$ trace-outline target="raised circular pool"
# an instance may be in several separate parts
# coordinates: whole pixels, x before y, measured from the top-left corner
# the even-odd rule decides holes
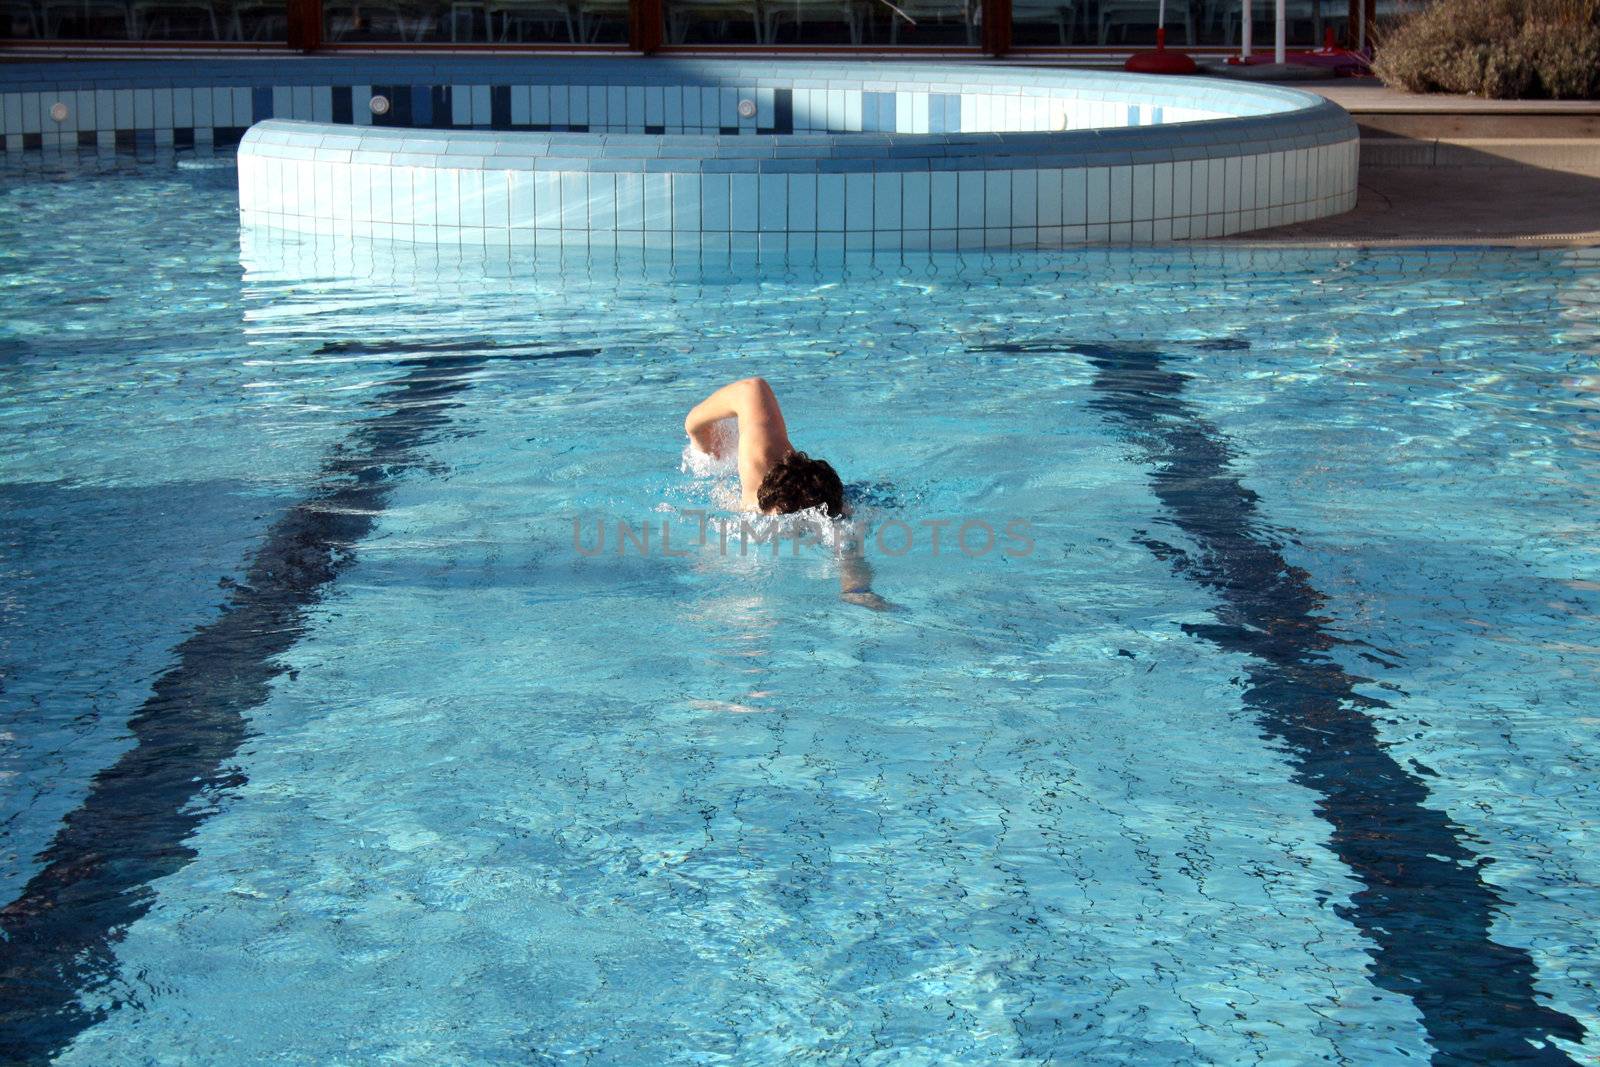
[[[1275,86],[1087,71],[945,64],[615,59],[544,61],[484,96],[478,123],[470,88],[465,110],[470,128],[422,129],[272,119],[252,126],[239,147],[240,205],[247,225],[418,242],[596,248],[620,246],[702,251],[797,251],[1019,248],[1217,237],[1340,213],[1355,206],[1358,147],[1357,126],[1340,107],[1314,94]],[[376,87],[351,102],[355,111],[390,117],[397,103]]]

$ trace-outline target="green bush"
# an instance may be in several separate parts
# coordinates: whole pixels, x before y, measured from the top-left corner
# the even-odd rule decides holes
[[[1497,98],[1600,98],[1600,0],[1436,0],[1379,36],[1372,68],[1385,84],[1411,92],[1449,92]]]

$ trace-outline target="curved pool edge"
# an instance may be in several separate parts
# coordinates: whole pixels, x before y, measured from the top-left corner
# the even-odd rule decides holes
[[[751,76],[748,63],[706,61],[548,65],[508,93],[511,114],[545,120],[516,129],[384,127],[272,119],[250,127],[239,148],[240,217],[248,227],[426,243],[581,248],[635,247],[718,253],[1041,248],[1231,236],[1342,213],[1355,205],[1359,145],[1356,124],[1339,105],[1300,90],[1199,79],[1174,80],[1096,72],[892,64],[808,64],[793,77]],[[1057,129],[1111,120],[1130,125]],[[971,124],[1012,127],[971,131]]]

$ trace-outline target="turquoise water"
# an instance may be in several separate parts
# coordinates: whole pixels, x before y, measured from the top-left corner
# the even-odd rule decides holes
[[[37,165],[0,184],[0,458],[3,751],[4,1045],[9,1057],[63,1062],[778,1063],[1573,1061],[1600,1056],[1595,680],[1600,258],[1594,251],[1347,251],[1208,247],[810,265],[528,261],[239,234],[228,168],[127,163],[111,169]],[[777,388],[796,444],[835,463],[859,503],[884,613],[845,603],[828,553],[694,545],[700,508],[717,514],[719,486],[680,467],[681,415],[716,384],[759,372]],[[1032,551],[931,551],[932,521],[1025,529]],[[655,528],[651,551],[592,551],[594,523]]]

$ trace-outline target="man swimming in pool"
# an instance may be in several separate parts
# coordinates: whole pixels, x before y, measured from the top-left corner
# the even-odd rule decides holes
[[[771,515],[793,513],[815,508],[834,520],[848,515],[842,482],[831,464],[794,449],[776,395],[765,380],[755,376],[725,385],[694,407],[685,418],[684,428],[695,448],[719,460],[728,442],[718,425],[728,418],[736,420],[738,432],[737,459],[741,489],[739,510]],[[861,552],[861,538],[852,532],[839,553],[841,596],[849,602],[881,610],[892,606],[870,590],[872,571]]]
[[[736,419],[738,430],[737,460],[741,486],[740,509],[768,514],[790,513],[817,507],[830,517],[844,516],[843,485],[833,467],[825,461],[812,458],[793,448],[776,395],[765,380],[755,376],[725,385],[693,408],[685,418],[685,430],[696,448],[717,458],[725,442],[716,425],[726,418]]]

